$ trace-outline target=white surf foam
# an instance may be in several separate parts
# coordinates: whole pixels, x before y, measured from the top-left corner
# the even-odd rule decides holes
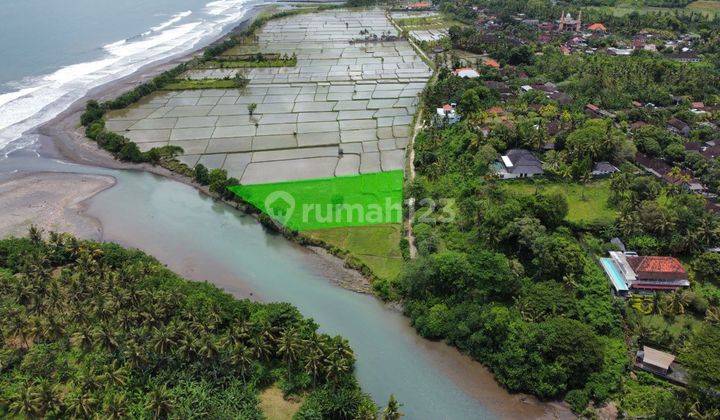
[[[104,55],[96,60],[72,65],[59,69],[51,74],[25,80],[19,83],[17,90],[0,95],[0,150],[9,149],[7,146],[12,143],[11,148],[15,149],[28,145],[15,142],[24,132],[53,118],[75,101],[81,98],[91,89],[111,81],[128,75],[145,65],[190,50],[200,42],[218,36],[225,26],[243,17],[247,11],[246,4],[248,0],[221,0],[208,3],[200,14],[195,14],[189,10],[175,14],[168,20],[152,28],[141,35],[111,43],[102,47]]]

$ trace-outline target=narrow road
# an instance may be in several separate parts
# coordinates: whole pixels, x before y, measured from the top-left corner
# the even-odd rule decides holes
[[[408,242],[410,259],[415,259],[417,256],[417,251],[412,226],[414,218],[415,208],[414,210],[415,197],[408,197],[408,217],[405,223],[406,238]],[[409,160],[409,180],[411,184],[415,179],[416,174],[414,164],[415,153],[414,148],[415,139],[417,135],[423,127],[422,118],[422,109],[421,107],[416,117],[416,123],[413,130],[413,135],[408,146],[409,150],[408,158]]]
[[[414,260],[417,256],[417,249],[413,232],[413,223],[415,211],[414,207],[415,203],[415,197],[408,197],[408,216],[405,222],[404,229],[406,233],[406,238],[408,242],[409,257]],[[419,110],[416,116],[416,121],[411,139],[408,146],[409,172],[409,182],[413,182],[416,176],[414,164],[414,159],[415,155],[414,148],[415,139],[417,135],[423,127],[422,108],[422,102],[418,107]],[[434,70],[435,68],[433,61],[427,55],[410,37],[407,37],[407,41],[424,60],[428,66]],[[388,10],[385,14],[387,18],[400,34],[402,34],[402,30],[392,18]],[[435,75],[427,81],[430,83],[435,79]]]

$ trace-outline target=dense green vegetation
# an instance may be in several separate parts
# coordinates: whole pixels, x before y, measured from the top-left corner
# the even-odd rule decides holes
[[[521,23],[516,13],[553,22],[567,5],[518,0],[442,2],[441,9],[470,24],[478,15],[472,6],[498,16],[490,27],[480,29],[470,26],[449,28],[452,47],[462,52],[487,53],[501,63],[500,71],[457,58],[466,55],[451,51],[436,59],[439,79],[422,94],[426,115],[434,115],[436,107],[454,101],[463,120],[450,126],[431,119],[415,141],[416,180],[407,188],[407,196],[417,198],[413,228],[420,257],[410,262],[393,286],[417,330],[423,336],[447,341],[490,367],[500,383],[513,391],[528,392],[547,399],[564,398],[576,412],[584,412],[589,403],[616,402],[625,415],[670,418],[719,415],[717,352],[704,361],[698,356],[712,343],[720,347],[716,331],[719,323],[718,254],[704,251],[720,242],[720,218],[706,210],[707,198],[647,174],[633,164],[637,149],[677,167],[671,172],[682,178],[689,167],[712,188],[718,162],[685,150],[686,138],[667,132],[666,123],[673,116],[693,124],[687,138],[698,143],[718,137],[717,129],[699,123],[717,118],[690,113],[690,101],[718,104],[720,73],[712,40],[720,21],[697,17],[660,15],[640,18],[603,18],[595,12],[583,13],[586,22],[601,21],[615,33],[588,39],[593,47],[609,46],[621,35],[634,36],[639,29],[652,28],[677,35],[689,29],[701,32],[699,48],[707,59],[700,63],[678,63],[657,53],[641,52],[621,57],[604,54],[562,53],[558,46],[571,35],[550,43],[537,41],[538,31]],[[612,296],[607,276],[595,261],[615,247],[609,241],[616,236],[642,255],[676,255],[691,269],[691,289],[619,299]],[[673,352],[690,372],[690,386],[682,389],[645,373],[631,377],[632,353],[644,344]],[[532,151],[543,161],[544,179],[500,182],[490,169],[501,153],[514,147]],[[594,163],[609,160],[621,169],[608,179],[591,180]],[[470,64],[481,72],[478,79],[460,79],[449,70]],[[614,113],[586,114],[585,105],[594,104]],[[643,128],[629,128],[636,120],[648,124]],[[533,91],[520,91],[522,85],[533,85]],[[507,94],[492,86],[505,86]],[[647,108],[636,102],[655,104]]]
[[[99,244],[52,233],[45,241],[33,227],[29,238],[0,240],[0,362],[0,415],[7,417],[200,418],[263,418],[258,408],[258,392],[276,382],[285,394],[308,395],[296,418],[375,418],[376,407],[360,389],[353,375],[354,356],[345,339],[319,334],[315,322],[303,318],[295,308],[285,303],[262,304],[234,298],[207,283],[188,282],[140,251],[126,250],[114,244]]]
[[[206,61],[199,67],[206,68],[257,68],[280,67],[295,67],[297,63],[297,58],[294,53],[292,56],[282,55],[265,55],[261,53],[257,53],[247,57],[236,57],[224,55],[211,60]]]
[[[245,78],[242,74],[238,73],[235,77],[222,79],[177,79],[167,83],[161,88],[164,90],[191,90],[214,89],[241,89],[246,87],[249,83],[249,79]]]

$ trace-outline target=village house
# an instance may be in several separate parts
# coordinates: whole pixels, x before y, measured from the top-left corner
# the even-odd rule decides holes
[[[608,118],[615,119],[616,115],[608,111],[604,110],[593,104],[587,104],[585,107],[585,112],[589,117],[594,118]]]
[[[648,125],[646,122],[642,121],[635,121],[629,125],[631,131],[634,131],[639,129]]]
[[[685,142],[684,145],[685,151],[692,151],[700,153],[703,151],[704,147],[703,148],[703,143],[699,142]]]
[[[607,28],[601,23],[594,23],[588,26],[588,30],[595,32],[605,33],[607,32]]]
[[[668,55],[668,59],[669,58],[676,61],[689,63],[690,62],[701,62],[701,59],[699,55],[691,51],[679,51],[681,52],[676,52]]]
[[[432,9],[432,3],[423,1],[424,2],[418,2],[407,4],[406,9],[407,10],[417,11],[428,10]]]
[[[446,104],[441,107],[436,109],[435,121],[439,126],[450,125],[454,124],[460,121],[461,117],[456,111],[456,103]]]
[[[504,82],[488,80],[483,82],[486,87],[492,90],[496,91],[500,94],[501,98],[505,100],[514,96],[513,90]]]
[[[720,145],[714,145],[706,147],[701,153],[704,158],[708,159],[714,159],[720,157]]]
[[[691,105],[691,110],[692,112],[701,113],[705,113],[705,104],[702,102],[692,102]]]
[[[634,252],[609,251],[609,258],[601,258],[600,263],[608,276],[615,291],[618,295],[625,296],[632,292],[643,293],[651,293],[661,291],[672,291],[684,287],[689,287],[688,274],[677,258],[666,256],[640,256]]]
[[[642,350],[638,350],[636,354],[635,367],[654,374],[675,383],[679,385],[687,385],[687,373],[682,366],[675,362],[675,356],[669,353],[664,352],[644,345]]]
[[[491,58],[483,58],[482,63],[484,65],[492,68],[499,69],[500,67],[500,65],[498,61]]]
[[[687,123],[675,117],[671,117],[667,123],[667,130],[679,135],[686,137],[690,135],[691,128]]]
[[[614,173],[620,171],[617,167],[613,165],[608,162],[596,162],[590,174],[594,177],[605,177],[609,176]]]
[[[527,178],[543,174],[542,162],[529,151],[522,149],[512,149],[507,151],[505,155],[501,156],[501,159],[495,167],[495,171],[502,179]]]
[[[607,50],[608,55],[617,56],[629,56],[633,53],[633,49],[631,48],[624,48],[609,47]]]
[[[464,78],[476,78],[480,76],[478,72],[477,71],[473,69],[468,67],[463,67],[465,68],[460,68],[453,70],[453,74],[459,77]]]

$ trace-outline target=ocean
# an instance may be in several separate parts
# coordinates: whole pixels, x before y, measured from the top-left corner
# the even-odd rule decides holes
[[[211,41],[238,22],[257,1],[246,0],[5,0],[0,8],[0,152],[0,157],[33,141],[31,136],[22,137],[24,132],[53,118],[93,88],[128,75],[145,65],[186,52]]]

